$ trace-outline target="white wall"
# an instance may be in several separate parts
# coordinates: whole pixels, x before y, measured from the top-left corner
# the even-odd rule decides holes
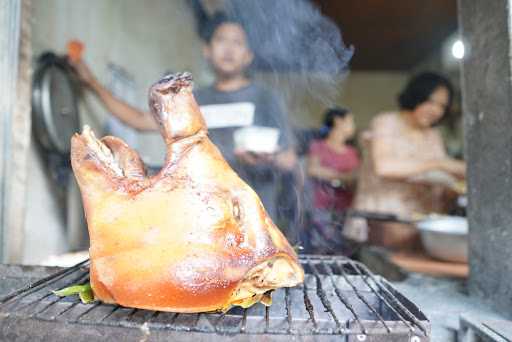
[[[186,0],[153,0],[149,1],[127,0],[94,0],[80,1],[58,0],[38,0],[32,2],[32,41],[34,56],[38,56],[43,51],[52,50],[58,53],[65,53],[67,42],[72,39],[80,39],[85,45],[85,59],[101,82],[106,83],[107,64],[111,62],[124,68],[133,75],[136,85],[135,96],[140,108],[147,109],[147,91],[150,85],[167,71],[192,71],[198,85],[208,83],[212,78],[201,56],[201,43],[195,31],[195,22]],[[26,239],[24,263],[39,263],[50,255],[62,253],[67,249],[65,223],[52,190],[54,185],[43,171],[46,167],[32,145],[30,159],[31,171],[27,197],[27,214],[25,232]],[[91,125],[96,132],[101,135],[105,119],[108,115],[92,96],[88,96],[85,103],[81,105],[82,123]],[[163,144],[157,134],[145,134],[140,139],[139,150],[146,160],[152,163],[157,163],[163,159]],[[75,222],[70,225],[77,225],[81,222]]]
[[[284,95],[288,102],[290,117],[294,125],[301,127],[320,126],[322,115],[327,106],[334,104],[350,108],[355,115],[356,125],[361,129],[366,127],[373,116],[382,111],[397,109],[397,96],[409,77],[409,73],[403,72],[392,72],[382,71],[376,72],[354,71],[348,74],[345,79],[339,81],[336,89],[327,91],[326,97],[322,98],[321,94],[324,89],[318,88],[310,84],[306,85],[301,80],[299,75],[290,74],[284,75],[261,74],[255,75],[259,80],[275,87]]]
[[[350,74],[342,87],[340,99],[340,104],[351,109],[355,115],[355,120],[359,129],[366,128],[372,117],[380,112],[398,109],[397,97],[399,93],[405,85],[410,75],[405,72],[388,72],[384,71],[374,72],[357,71]]]
[[[39,264],[50,255],[63,253],[67,251],[65,219],[61,206],[58,202],[55,195],[54,183],[47,176],[44,165],[33,140],[30,147],[27,192],[26,198],[27,202],[27,213],[25,223],[25,235],[23,259],[23,264]]]
[[[213,78],[201,56],[201,43],[195,31],[195,22],[186,0],[95,0],[81,1],[59,0],[38,0],[32,2],[33,14],[33,30],[32,34],[34,57],[46,49],[65,54],[66,44],[70,39],[78,39],[85,43],[85,59],[101,82],[107,83],[107,64],[111,62],[124,68],[133,75],[136,85],[136,101],[142,109],[147,109],[147,91],[150,85],[166,71],[192,71],[198,86],[209,84]],[[59,205],[52,194],[53,184],[42,171],[45,167],[33,148],[30,161],[34,168],[31,172],[27,208],[25,256],[25,263],[36,263],[50,255],[63,252],[66,248],[66,232],[64,219],[60,216]],[[349,107],[354,111],[359,127],[366,125],[370,117],[379,111],[394,108],[396,95],[408,76],[401,73],[376,73],[352,72],[336,92],[335,103]],[[299,126],[318,126],[326,104],[312,97],[307,88],[296,88],[296,74],[284,77],[278,76],[278,90],[288,96],[292,121]],[[94,97],[88,96],[82,107],[82,122],[91,125],[100,136],[107,113]],[[139,143],[139,151],[147,162],[158,164],[163,158],[163,145],[158,134],[144,134]],[[257,77],[271,84],[275,83],[275,75],[262,75]],[[71,222],[72,229],[85,229],[80,222]]]
[[[195,77],[197,84],[205,84],[211,77],[201,55],[201,43],[195,31],[195,22],[190,9],[185,0],[153,0],[149,1],[127,0],[96,0],[80,1],[58,0],[39,0],[34,2],[34,19],[33,46],[35,55],[44,50],[50,49],[61,52],[65,52],[67,42],[72,39],[80,39],[85,45],[85,53],[84,57],[99,80],[106,84],[107,80],[107,64],[111,62],[124,68],[133,75],[136,83],[136,101],[141,109],[147,109],[147,91],[150,85],[163,75],[164,71],[191,71]],[[158,134],[145,134],[139,147],[146,161],[158,163],[163,157],[163,145]],[[104,108],[95,103],[95,99],[89,98],[83,122],[90,125],[97,131],[101,131],[107,114]],[[155,150],[155,144],[161,148]]]

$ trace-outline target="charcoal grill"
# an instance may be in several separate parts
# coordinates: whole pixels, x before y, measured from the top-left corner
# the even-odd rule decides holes
[[[14,292],[0,299],[0,340],[61,341],[165,341],[173,340],[186,341],[251,341],[256,340],[271,341],[406,341],[417,342],[430,340],[430,324],[423,313],[384,279],[374,275],[362,264],[343,257],[311,256],[301,256],[300,261],[306,271],[305,282],[301,286],[276,290],[273,294],[273,305],[269,307],[258,304],[246,309],[236,307],[224,314],[218,313],[183,314],[134,309],[96,302],[92,304],[82,304],[77,297],[57,297],[51,292],[73,284],[86,283],[89,279],[89,266],[87,261],[49,276]]]

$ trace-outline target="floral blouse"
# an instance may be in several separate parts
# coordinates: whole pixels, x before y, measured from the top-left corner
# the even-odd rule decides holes
[[[425,185],[417,183],[383,178],[376,175],[374,162],[372,157],[373,144],[378,143],[385,144],[392,151],[394,160],[425,161],[436,159],[445,158],[446,154],[441,136],[436,128],[430,128],[420,136],[413,134],[400,114],[396,112],[379,114],[372,120],[369,131],[365,132],[363,138],[363,161],[360,172],[354,207],[360,210],[396,214],[404,218],[409,218],[415,214],[426,214],[440,210],[442,190],[439,186]],[[357,240],[365,240],[367,232],[366,223],[356,220],[347,224],[345,235]]]

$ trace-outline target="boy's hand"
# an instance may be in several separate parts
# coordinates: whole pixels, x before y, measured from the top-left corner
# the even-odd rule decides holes
[[[297,159],[294,151],[290,149],[290,150],[283,151],[275,154],[265,153],[257,153],[249,151],[243,150],[235,150],[235,154],[239,160],[246,164],[251,165],[255,165],[272,164],[276,167],[282,170],[291,170],[295,167]]]
[[[245,164],[251,165],[255,165],[259,164],[258,159],[256,154],[243,150],[236,150],[234,151],[236,158],[237,156],[238,160]]]
[[[96,80],[93,74],[87,65],[83,60],[73,61],[70,60],[70,64],[73,66],[77,73],[81,81],[85,83],[88,86],[92,86]]]
[[[271,154],[261,153],[257,153],[249,151],[243,150],[235,150],[234,152],[236,157],[242,162],[245,164],[251,165],[256,166],[254,165],[268,164],[272,163],[274,158],[275,157]]]
[[[278,153],[273,157],[274,163],[279,169],[288,171],[292,170],[295,166],[297,162],[297,158],[296,155],[292,149],[290,149]]]

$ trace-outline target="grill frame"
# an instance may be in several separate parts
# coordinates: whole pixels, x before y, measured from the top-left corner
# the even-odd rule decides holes
[[[293,288],[276,290],[273,295],[274,304],[268,308],[258,303],[249,309],[235,308],[224,314],[218,313],[180,314],[128,308],[96,302],[92,304],[83,304],[75,297],[58,298],[51,291],[75,284],[87,282],[89,274],[88,261],[58,272],[14,292],[0,299],[0,339],[10,339],[24,337],[38,338],[47,333],[52,340],[61,340],[92,341],[96,335],[102,339],[129,340],[167,340],[171,338],[199,341],[222,337],[227,340],[278,340],[289,341],[291,337],[302,340],[329,341],[410,341],[417,342],[430,340],[430,323],[424,314],[411,302],[401,294],[386,280],[373,274],[361,263],[342,257],[303,255],[299,259],[306,272],[304,285]]]

